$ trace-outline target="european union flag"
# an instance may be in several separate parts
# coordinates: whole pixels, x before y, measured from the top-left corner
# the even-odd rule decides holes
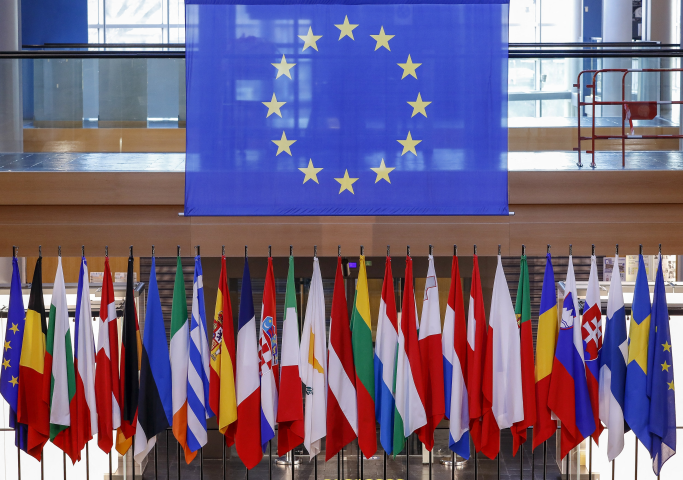
[[[4,340],[1,371],[0,376],[0,393],[7,402],[10,408],[9,417],[9,426],[15,430],[15,445],[25,451],[27,450],[27,438],[28,432],[27,426],[17,422],[20,361],[24,334],[25,314],[17,258],[13,256],[13,269],[10,287],[10,296],[8,309],[6,330]]]
[[[662,269],[662,258],[660,253],[658,270],[656,276],[649,338],[647,380],[647,392],[650,399],[649,422],[649,429],[652,436],[652,447],[650,451],[653,461],[653,468],[655,475],[659,475],[663,464],[676,452],[676,422],[674,377],[671,339],[669,327],[669,318]]]
[[[507,42],[508,0],[379,0],[373,3],[356,0],[187,0],[186,13],[187,145],[185,215],[507,215]]]

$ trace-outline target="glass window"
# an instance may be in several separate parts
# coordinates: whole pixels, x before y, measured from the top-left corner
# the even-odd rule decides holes
[[[183,0],[88,0],[89,43],[185,43],[185,9]]]

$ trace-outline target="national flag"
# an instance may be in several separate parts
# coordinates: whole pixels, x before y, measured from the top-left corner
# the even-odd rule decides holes
[[[7,321],[3,347],[2,364],[0,375],[0,393],[9,404],[9,427],[15,429],[15,445],[21,449],[27,452],[27,442],[28,430],[26,425],[19,423],[18,418],[20,371],[20,361],[22,354],[22,346],[25,333],[25,318],[21,285],[17,258],[13,256],[12,263],[13,267],[10,288],[10,298],[7,315]]]
[[[117,430],[116,449],[122,456],[126,453],[132,444],[132,439],[135,433],[137,424],[139,389],[139,372],[142,348],[133,288],[134,260],[131,254],[128,261],[126,295],[125,297],[119,373],[120,378],[121,412],[121,427]]]
[[[75,425],[75,430],[72,434],[74,439],[74,450],[80,452],[98,431],[95,383],[95,351],[92,324],[93,319],[90,299],[89,276],[86,258],[82,257],[79,275],[75,316],[75,342],[74,367],[76,374],[76,388],[75,399],[77,415]],[[70,430],[74,430],[73,422]]]
[[[68,311],[61,256],[59,256],[51,303],[46,348],[43,390],[43,396],[49,399],[50,409],[50,440],[70,457],[73,463],[80,460],[80,451],[76,451],[70,426],[77,427],[77,415],[75,397],[76,385]]]
[[[445,405],[445,415],[449,420],[449,449],[467,460],[470,456],[469,414],[467,386],[467,329],[464,308],[463,292],[461,283],[458,258],[455,254],[452,261],[451,282],[445,316],[442,340]]]
[[[207,419],[212,417],[213,413],[209,406],[209,360],[210,356],[207,333],[201,258],[197,254],[195,261],[191,318],[187,387],[187,398],[188,402],[187,417],[187,444],[189,451],[195,453],[207,443]]]
[[[600,395],[601,375],[600,371],[602,364],[601,359],[603,343],[600,292],[595,254],[591,258],[591,264],[581,324],[584,350],[584,359],[586,367],[586,379],[594,420],[596,427],[592,435],[593,440],[598,444],[599,438],[604,428],[601,422],[600,405],[601,399]],[[621,303],[623,304],[623,297]]]
[[[483,368],[485,357],[486,341],[486,321],[479,269],[478,257],[475,253],[473,260],[473,268],[468,315],[467,334],[467,384],[469,415],[469,427],[476,452],[482,450],[482,437],[483,395],[482,391],[483,373]]]
[[[558,331],[558,319],[556,291],[551,255],[547,252],[546,259],[546,264],[541,295],[540,312],[537,331],[536,348],[535,383],[536,413],[536,419],[533,426],[532,450],[555,434],[557,427],[557,423],[552,417],[552,413],[548,405],[549,391]]]
[[[483,383],[484,407],[482,423],[482,452],[492,460],[500,452],[500,430],[512,427],[516,423],[524,420],[524,411],[519,330],[500,256],[498,255],[497,269],[494,281],[488,331]]]
[[[238,420],[236,434],[236,451],[247,469],[251,469],[259,463],[263,456],[260,429],[261,419],[260,402],[259,361],[258,356],[255,317],[253,302],[251,282],[247,257],[245,263],[243,277],[239,310],[236,359],[237,375],[236,393]]]
[[[652,436],[652,447],[650,451],[653,461],[653,470],[655,475],[660,475],[663,464],[676,453],[676,421],[673,361],[668,309],[662,269],[662,258],[660,253],[658,267],[656,275],[652,311],[652,320],[649,333],[647,383],[647,393],[650,398],[649,421],[649,430]]]
[[[394,457],[403,450],[406,438],[415,431],[427,423],[427,418],[424,397],[425,397],[417,328],[417,314],[415,302],[413,280],[412,258],[407,256],[401,317],[397,348],[395,387],[394,391],[396,403],[394,422],[393,453]]]
[[[600,420],[605,424],[608,431],[608,438],[607,453],[608,461],[614,460],[624,448],[624,430],[631,430],[624,423],[624,404],[626,373],[626,364],[628,357],[628,347],[624,301],[620,275],[612,275],[607,306],[607,319],[605,328],[604,343],[600,358],[599,391],[599,408]],[[618,255],[616,255],[614,265],[618,265]]]
[[[629,334],[629,352],[626,375],[624,406],[624,418],[627,423],[645,448],[650,452],[652,445],[652,435],[649,430],[649,420],[650,400],[647,394],[648,353],[649,334],[651,319],[651,307],[647,274],[642,254],[639,257],[639,262],[633,296]]]
[[[434,430],[444,416],[445,408],[443,366],[443,356],[441,350],[442,339],[441,334],[441,323],[438,286],[434,266],[433,256],[429,254],[427,275],[426,279],[422,312],[418,336],[422,379],[424,387],[424,401],[427,423],[418,430],[418,436],[429,452],[434,448]]]
[[[183,449],[186,463],[190,463],[196,456],[196,452],[192,452],[188,447],[187,435],[188,425],[188,370],[190,343],[190,322],[188,318],[188,312],[181,256],[178,255],[172,302],[171,325],[170,357],[172,381],[172,399],[173,413],[172,428],[175,437]]]
[[[278,408],[279,373],[278,358],[279,351],[277,337],[276,312],[275,282],[273,273],[272,258],[268,256],[268,261],[263,296],[258,354],[259,362],[261,404],[261,443],[264,454],[268,443],[275,435],[275,426]]]
[[[302,385],[299,367],[299,328],[296,304],[296,292],[294,278],[294,258],[290,255],[285,297],[284,314],[282,329],[282,341],[280,371],[280,383],[277,418],[278,426],[278,439],[277,453],[279,457],[284,455],[303,442],[304,438],[304,416],[302,394]]]
[[[356,377],[355,382],[356,388],[358,419],[358,437],[359,447],[365,457],[369,459],[377,452],[375,405],[375,385],[371,319],[365,256],[361,255],[359,259],[359,271],[351,318],[351,325],[354,365]]]
[[[374,361],[375,389],[375,416],[380,425],[380,442],[385,452],[390,455],[394,453],[393,438],[395,402],[394,393],[396,357],[398,338],[398,322],[394,290],[394,283],[391,266],[391,256],[386,256],[385,271],[380,302],[375,344]]]
[[[99,326],[96,356],[95,386],[96,396],[96,407],[98,415],[98,445],[105,453],[109,453],[114,443],[112,431],[120,427],[120,418],[119,347],[116,306],[111,272],[109,264],[109,258],[105,256],[103,281],[101,292],[101,302],[99,316]]]
[[[311,459],[320,452],[322,440],[326,435],[327,363],[324,293],[318,258],[314,256],[313,265],[313,271],[310,285],[299,353],[299,369],[305,389],[304,432],[304,445]]]
[[[27,426],[27,452],[40,462],[43,448],[49,437],[49,404],[42,394],[47,326],[42,285],[42,255],[36,260],[26,316],[19,371],[18,398],[18,422]]]
[[[135,437],[135,458],[140,464],[156,442],[156,435],[166,430],[172,423],[173,414],[172,401],[171,366],[165,328],[156,276],[156,258],[152,256],[152,260],[147,296],[140,376],[140,389],[138,403],[138,418]]]
[[[233,446],[237,423],[237,407],[235,389],[236,355],[234,330],[231,304],[227,281],[226,260],[224,254],[221,259],[221,270],[217,294],[211,350],[209,406],[216,416],[219,430],[225,437],[226,446]]]
[[[341,257],[338,257],[331,313],[328,358],[327,428],[326,453],[326,461],[333,457],[345,446],[358,436],[358,418],[352,338],[349,321],[345,292],[345,288],[341,268]]]
[[[596,427],[592,411],[586,378],[586,372],[583,354],[583,342],[578,315],[578,302],[572,258],[570,254],[560,326],[552,369],[548,398],[548,406],[561,422],[561,458],[563,458],[585,438],[591,435]]]

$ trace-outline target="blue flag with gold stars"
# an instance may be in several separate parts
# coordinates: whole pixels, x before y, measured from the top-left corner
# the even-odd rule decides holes
[[[649,429],[652,440],[652,447],[650,451],[653,461],[653,470],[655,475],[659,475],[663,464],[676,453],[676,427],[675,394],[673,362],[668,310],[662,268],[662,258],[660,254],[658,269],[656,275],[649,338],[647,380],[647,393],[650,398],[649,419]]]
[[[187,143],[185,193],[185,215],[508,215],[507,159],[507,88],[508,0],[186,0],[186,93]]]
[[[15,429],[15,445],[25,451],[27,450],[27,438],[28,432],[27,426],[17,422],[18,400],[18,388],[21,352],[23,343],[25,315],[20,277],[17,258],[13,256],[13,269],[10,287],[10,294],[7,318],[7,322],[3,348],[2,365],[0,375],[0,393],[7,402],[10,408],[9,413],[9,427]]]

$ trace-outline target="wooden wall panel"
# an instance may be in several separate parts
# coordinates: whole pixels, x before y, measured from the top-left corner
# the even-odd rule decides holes
[[[80,257],[62,257],[62,266],[65,283],[77,283],[80,270]],[[57,267],[57,258],[53,252],[44,252],[43,265],[42,273],[43,277],[43,283],[53,283],[55,279]],[[86,249],[86,255],[89,272],[100,272],[104,271],[104,257],[103,252],[91,252]],[[110,267],[113,276],[117,272],[127,272],[128,266],[128,257],[109,257]],[[37,257],[26,257],[26,262],[27,282],[31,282],[32,280]],[[134,270],[137,274],[137,278],[140,279],[140,261],[139,257],[134,257]]]
[[[110,152],[114,153],[127,152],[185,152],[185,128],[179,128],[76,128],[28,128],[24,131],[24,152]]]

